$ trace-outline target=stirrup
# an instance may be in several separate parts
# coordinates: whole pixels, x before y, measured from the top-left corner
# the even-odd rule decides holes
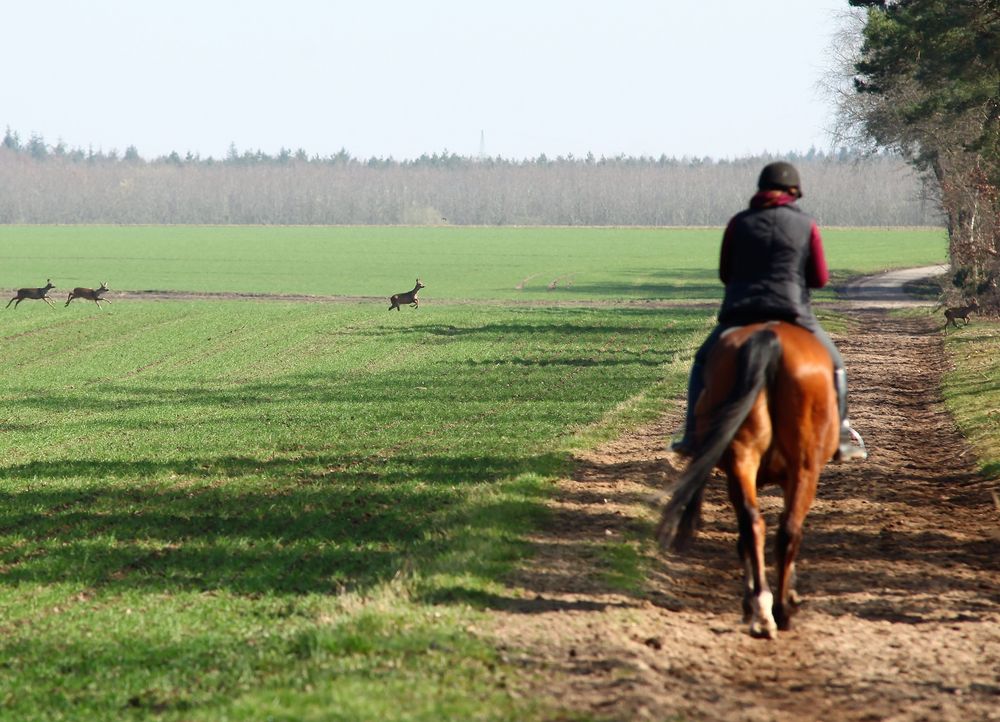
[[[845,420],[841,427],[840,440],[838,449],[834,456],[833,461],[839,463],[867,459],[868,455],[865,443],[859,433],[850,425],[849,421]]]

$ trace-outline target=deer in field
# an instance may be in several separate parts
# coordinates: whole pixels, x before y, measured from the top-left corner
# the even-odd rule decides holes
[[[399,312],[401,304],[408,304],[414,308],[418,308],[418,303],[417,294],[419,290],[425,287],[418,278],[415,286],[413,290],[406,292],[394,294],[390,298],[391,305],[388,310],[395,308]]]
[[[969,315],[974,311],[978,312],[979,306],[977,299],[973,298],[967,306],[947,308],[944,312],[946,319],[945,327],[947,327],[949,322],[958,328],[957,319],[961,317],[967,326],[969,322]]]
[[[103,301],[110,304],[110,300],[100,296],[109,290],[106,282],[101,282],[100,286],[97,290],[91,288],[79,287],[74,288],[69,294],[68,298],[64,306],[68,306],[73,299],[76,298],[93,301],[101,308],[100,302]]]
[[[50,307],[55,308],[48,295],[48,292],[56,287],[51,283],[51,279],[47,279],[47,286],[40,288],[22,288],[17,290],[15,296],[10,300],[5,308],[9,308],[10,304],[14,303],[15,310],[21,301],[27,299],[39,300],[44,300]]]

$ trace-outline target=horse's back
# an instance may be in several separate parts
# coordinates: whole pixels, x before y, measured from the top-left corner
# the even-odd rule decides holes
[[[739,436],[748,440],[753,437],[759,443],[763,434],[768,440],[767,446],[777,445],[788,455],[799,458],[804,447],[815,449],[823,458],[823,463],[830,458],[836,449],[838,412],[833,377],[833,361],[823,344],[807,329],[785,322],[767,322],[738,327],[723,335],[710,356],[707,372],[709,393],[708,406],[719,401],[728,393],[727,384],[731,384],[737,373],[740,356],[739,350],[757,333],[772,333],[780,346],[780,357],[776,361],[772,381],[762,391]]]
[[[817,392],[829,390],[833,398],[833,362],[828,352],[821,342],[808,330],[787,322],[766,322],[737,327],[724,334],[710,356],[709,364],[715,364],[719,371],[724,371],[719,366],[735,368],[738,357],[738,351],[755,333],[770,332],[776,336],[781,348],[781,357],[778,367],[779,384],[805,388],[817,387]]]

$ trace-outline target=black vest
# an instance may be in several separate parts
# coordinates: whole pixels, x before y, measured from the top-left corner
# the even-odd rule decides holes
[[[729,277],[719,317],[719,322],[727,325],[751,323],[766,320],[785,320],[808,328],[818,325],[811,309],[806,270],[810,257],[813,219],[792,204],[760,209],[750,209],[737,214],[730,223],[730,236],[728,247]]]

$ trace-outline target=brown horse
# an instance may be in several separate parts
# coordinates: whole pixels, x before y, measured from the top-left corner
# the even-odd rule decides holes
[[[694,535],[699,521],[704,487],[716,465],[727,475],[730,499],[736,512],[739,531],[738,551],[745,570],[743,609],[752,636],[774,638],[778,629],[787,630],[799,599],[794,590],[794,563],[801,541],[804,520],[813,501],[820,472],[838,448],[839,417],[833,381],[833,363],[824,347],[808,330],[780,321],[738,327],[723,335],[712,350],[706,366],[706,387],[696,405],[697,435],[695,453],[664,510],[656,532],[661,544],[681,550]],[[765,522],[757,506],[757,489],[768,483],[779,484],[784,494],[784,508],[776,535],[777,599],[772,596],[765,576]]]

